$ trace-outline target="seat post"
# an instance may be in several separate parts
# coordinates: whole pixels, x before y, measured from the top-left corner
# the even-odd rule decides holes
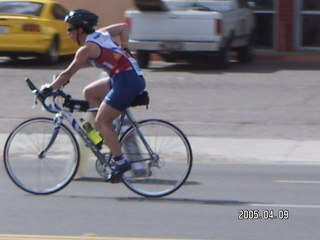
[[[124,111],[124,115],[127,116],[127,117],[133,126],[134,125],[137,123],[137,122],[133,115],[129,109],[127,109]]]

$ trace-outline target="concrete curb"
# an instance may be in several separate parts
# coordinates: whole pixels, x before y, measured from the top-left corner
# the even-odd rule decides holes
[[[267,55],[269,54],[263,55],[259,55],[255,56],[255,61],[278,62],[282,62],[303,63],[320,63],[320,55],[316,56],[317,55],[302,55],[298,54],[280,53],[278,54],[273,54]]]
[[[296,164],[300,163],[307,164],[320,164],[320,140],[300,140],[278,139],[257,139],[249,138],[245,139],[229,138],[192,137],[189,137],[189,139],[193,152],[195,162],[227,162],[274,163],[281,163]],[[2,150],[9,134],[0,134],[0,144]]]
[[[216,161],[222,161],[264,163],[297,163],[320,164],[320,141],[312,140],[299,140],[277,139],[247,139],[225,138],[216,138],[192,137],[189,139],[193,149],[195,161],[207,160]]]

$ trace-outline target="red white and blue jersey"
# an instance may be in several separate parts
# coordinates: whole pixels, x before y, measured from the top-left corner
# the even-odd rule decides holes
[[[135,60],[124,50],[119,46],[117,44],[112,36],[108,32],[96,31],[93,33],[88,35],[85,42],[93,42],[100,46],[101,50],[101,55],[97,58],[90,61],[95,66],[102,69],[108,73],[111,77],[126,70],[130,67],[134,68],[138,75],[143,75]]]

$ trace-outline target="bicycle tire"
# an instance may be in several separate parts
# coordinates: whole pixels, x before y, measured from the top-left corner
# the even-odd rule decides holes
[[[139,129],[150,147],[158,157],[158,161],[149,160],[145,161],[141,161],[138,159],[150,158],[150,154],[135,131],[135,128],[131,126],[122,136],[120,140],[122,150],[125,155],[132,163],[132,169],[124,174],[122,178],[123,183],[132,191],[140,195],[147,197],[162,197],[171,194],[180,188],[186,181],[191,171],[193,158],[191,146],[185,134],[176,126],[166,121],[158,119],[149,119],[138,122]],[[133,166],[138,163],[141,166]]]
[[[54,193],[66,187],[72,180],[79,166],[79,147],[76,139],[67,126],[61,123],[59,132],[54,142],[44,156],[40,156],[40,152],[44,150],[50,141],[55,125],[54,120],[49,118],[40,117],[30,119],[23,122],[13,130],[6,141],[4,151],[4,162],[6,171],[13,182],[21,189],[32,194],[43,195]]]

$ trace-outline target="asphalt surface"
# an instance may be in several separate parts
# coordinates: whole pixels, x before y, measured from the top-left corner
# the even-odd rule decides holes
[[[259,62],[247,65],[233,63],[229,69],[223,71],[206,65],[174,64],[169,64],[161,62],[153,62],[149,70],[145,70],[147,88],[151,97],[151,103],[148,110],[137,108],[133,110],[138,118],[161,118],[171,121],[181,128],[188,136],[192,145],[196,159],[214,161],[247,161],[258,162],[271,161],[288,163],[293,162],[318,163],[318,157],[320,153],[319,133],[320,115],[318,108],[320,102],[318,72],[319,67],[317,63]],[[32,78],[36,84],[40,85],[51,80],[51,76],[65,67],[68,61],[64,61],[55,66],[44,66],[35,61],[21,61],[17,62],[4,62],[0,65],[2,76],[0,80],[2,84],[0,99],[1,103],[0,118],[0,126],[2,130],[0,140],[2,147],[9,132],[22,120],[37,115],[47,115],[38,104],[37,108],[32,110],[33,98],[23,81],[26,76]],[[70,85],[65,88],[75,97],[82,98],[81,90],[86,84],[99,76],[100,71],[88,65],[75,76]]]
[[[104,239],[138,238],[219,239],[238,240],[303,239],[318,240],[319,204],[319,118],[319,66],[315,63],[300,63],[258,62],[248,65],[233,63],[229,69],[223,71],[206,65],[174,64],[154,62],[149,70],[145,70],[147,88],[151,97],[150,109],[138,108],[133,109],[136,118],[163,118],[175,123],[187,134],[194,152],[194,166],[188,182],[173,195],[160,199],[147,199],[137,196],[121,185],[113,185],[98,181],[74,181],[64,190],[53,195],[42,197],[29,195],[14,186],[1,166],[0,184],[1,206],[0,239],[72,239],[84,239],[92,233]],[[28,75],[38,86],[51,80],[51,76],[64,68],[66,61],[54,66],[47,66],[31,61],[1,62],[0,126],[1,130],[0,143],[2,147],[9,133],[18,123],[27,118],[46,114],[39,105],[32,110],[33,98],[23,80]],[[75,97],[81,97],[81,89],[99,75],[100,71],[88,66],[80,71],[65,89]],[[264,210],[276,213],[277,219],[239,219],[241,211],[249,211],[259,209],[260,217]],[[279,210],[289,210],[289,219],[280,219]],[[95,172],[93,163],[86,175]]]

